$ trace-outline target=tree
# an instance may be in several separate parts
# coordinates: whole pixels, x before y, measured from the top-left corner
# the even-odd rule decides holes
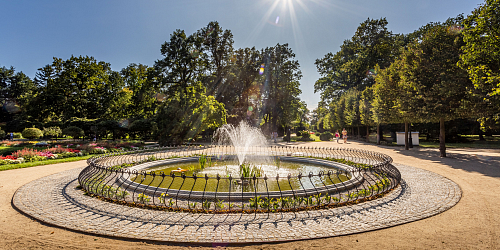
[[[440,151],[441,157],[446,157],[445,136],[445,131],[444,122],[448,120],[473,116],[474,115],[465,108],[465,104],[469,102],[474,101],[467,91],[474,87],[469,79],[466,71],[460,68],[457,64],[460,58],[461,48],[464,44],[461,33],[452,31],[449,27],[461,18],[448,20],[445,24],[437,24],[424,35],[421,41],[417,41],[412,43],[408,46],[408,50],[403,53],[399,65],[402,65],[400,90],[408,94],[396,97],[398,100],[405,99],[410,100],[408,110],[414,117],[424,119],[432,122],[439,121],[440,125]]]
[[[62,134],[62,130],[58,127],[49,127],[47,128],[43,128],[43,135],[49,137],[56,137]]]
[[[199,56],[204,62],[206,72],[203,77],[202,81],[207,90],[207,95],[211,95],[215,97],[218,102],[227,103],[224,99],[230,96],[227,91],[231,86],[228,77],[229,71],[231,67],[231,60],[233,53],[233,36],[230,30],[223,30],[220,26],[218,22],[210,22],[207,26],[199,30],[194,36],[197,39],[201,39],[202,43],[201,51],[192,50],[191,53]]]
[[[62,130],[63,135],[65,135],[73,137],[75,140],[83,136],[84,136],[84,131],[80,128],[75,126],[71,126],[66,128]]]
[[[198,84],[187,87],[184,94],[179,93],[168,97],[165,102],[161,104],[157,117],[158,131],[158,137],[161,145],[174,144],[182,144],[183,140],[194,139],[198,134],[207,129],[219,127],[226,123],[225,119],[226,115],[223,104],[217,102],[213,96],[206,96],[205,89],[199,81]]]
[[[500,32],[500,2],[497,0],[486,0],[484,4],[475,9],[463,22],[463,27],[457,26],[452,27],[455,33],[461,31],[465,43],[462,48],[463,52],[460,56],[459,64],[462,69],[466,70],[471,80],[474,85],[474,89],[468,89],[470,93],[480,100],[468,103],[470,110],[480,116],[480,120],[482,130],[487,131],[495,127],[500,127]]]
[[[265,126],[270,131],[277,131],[279,125],[286,131],[290,127],[292,122],[298,118],[300,106],[300,100],[298,97],[301,93],[299,80],[301,79],[302,75],[298,61],[293,60],[295,56],[288,44],[278,45],[264,49],[261,53],[263,57],[261,67],[262,67],[263,83],[261,86],[261,93],[263,97],[263,107],[261,112]]]
[[[138,132],[142,134],[143,141],[144,140],[146,140],[148,136],[149,133],[149,136],[152,132],[157,130],[157,126],[155,122],[151,120],[147,119],[138,119],[140,120],[136,120],[130,124],[129,129],[130,132]]]
[[[195,35],[188,36],[181,30],[176,30],[171,36],[169,41],[162,44],[161,52],[164,58],[155,62],[155,68],[162,92],[165,96],[165,99],[158,109],[156,119],[158,126],[158,134],[160,143],[163,145],[170,143],[180,144],[187,139],[192,138],[205,129],[215,127],[226,123],[226,116],[223,104],[216,101],[214,97],[206,94],[206,89],[198,79],[206,74],[206,66],[205,61],[192,51],[200,51],[202,48],[202,40]]]
[[[340,96],[343,92],[355,87],[361,91],[375,83],[373,76],[376,64],[382,69],[389,66],[399,52],[399,48],[404,42],[403,36],[395,35],[388,31],[386,27],[388,23],[385,18],[377,19],[368,19],[365,22],[361,23],[353,37],[342,44],[340,50],[336,54],[328,53],[324,58],[316,60],[315,64],[321,77],[315,84],[315,92],[321,92],[322,100],[327,100]]]
[[[463,47],[463,53],[460,57],[460,66],[467,71],[473,83],[475,88],[484,92],[491,97],[500,95],[500,2],[497,0],[485,0],[485,3],[474,10],[463,22],[463,29],[459,26],[450,27],[454,32],[458,32],[462,31],[463,39],[465,43]]]
[[[257,125],[261,122],[255,124],[255,120],[259,117],[259,107],[261,107],[261,77],[259,74],[259,70],[262,63],[262,57],[259,51],[253,47],[251,48],[237,49],[231,58],[231,65],[228,76],[227,83],[225,87],[224,95],[220,102],[224,103],[228,117],[228,123],[237,124],[242,120],[246,120],[249,124]]]
[[[92,57],[73,57],[64,61],[59,58],[54,58],[53,63],[42,68],[40,68],[35,79],[38,83],[42,84],[38,98],[35,101],[40,104],[43,109],[39,111],[38,119],[64,120],[74,117],[82,117],[91,119],[100,118],[105,115],[110,104],[114,99],[118,91],[122,89],[124,84],[119,74],[111,70],[109,63],[102,62],[98,62]]]
[[[4,122],[12,120],[15,118],[20,119],[24,119],[28,118],[29,111],[33,108],[29,103],[36,96],[38,85],[22,72],[17,72],[16,74],[14,67],[7,68],[2,66],[0,69],[0,104],[2,108],[0,111],[0,121]]]
[[[360,120],[361,124],[366,126],[366,142],[369,142],[369,138],[370,132],[369,130],[370,126],[378,125],[377,126],[377,144],[379,144],[380,140],[379,136],[380,132],[379,124],[376,123],[374,119],[374,109],[373,104],[374,94],[373,85],[372,87],[366,88],[361,94],[359,105],[360,116]]]
[[[163,97],[159,92],[159,88],[156,81],[154,68],[146,65],[138,64],[130,64],[119,72],[126,86],[122,90],[118,92],[118,96],[116,102],[112,104],[113,110],[120,109],[123,114],[119,117],[111,117],[114,119],[129,118],[133,117],[138,118],[149,118],[153,116],[158,103],[162,101]],[[116,111],[111,111],[110,114],[116,114]]]

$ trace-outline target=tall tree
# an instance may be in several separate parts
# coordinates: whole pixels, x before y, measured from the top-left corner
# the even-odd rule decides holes
[[[300,100],[298,97],[301,93],[299,80],[301,79],[302,75],[299,68],[300,66],[297,60],[293,60],[295,56],[288,44],[278,45],[266,48],[261,53],[263,56],[262,73],[264,77],[262,86],[263,104],[264,105],[262,113],[263,117],[268,129],[275,132],[279,126],[283,127],[286,131],[293,120],[296,120],[300,105]]]
[[[401,76],[402,85],[407,92],[412,91],[412,108],[416,107],[421,109],[412,112],[416,117],[420,117],[428,121],[440,123],[440,151],[441,157],[446,157],[445,136],[445,131],[444,122],[455,118],[474,116],[464,105],[472,100],[468,90],[474,87],[469,79],[466,71],[457,66],[461,52],[461,49],[464,45],[462,34],[451,29],[452,25],[459,20],[451,19],[443,24],[437,24],[423,36],[421,41],[412,43],[405,52],[402,57],[401,65],[403,65]]]
[[[214,97],[206,94],[206,89],[199,80],[207,71],[206,61],[198,55],[193,53],[193,51],[200,51],[202,47],[202,42],[196,34],[187,36],[183,30],[177,30],[170,36],[170,40],[164,43],[161,48],[161,52],[164,58],[155,62],[155,67],[160,88],[165,96],[164,101],[159,108],[157,119],[160,144],[175,143],[182,143],[185,139],[193,138],[204,129],[223,124],[226,122],[224,105],[216,101]]]
[[[126,101],[130,104],[121,107],[128,115],[128,117],[137,119],[142,118],[148,118],[153,117],[158,101],[163,99],[163,95],[158,95],[159,88],[154,80],[154,76],[155,72],[153,67],[149,67],[146,65],[132,63],[120,71],[120,74],[123,79],[125,84],[125,88],[119,92],[122,98],[126,96],[130,95],[130,100]]]
[[[322,59],[317,59],[315,63],[321,78],[315,84],[315,92],[321,92],[323,101],[339,96],[344,92],[351,88],[355,87],[361,91],[365,88],[374,84],[374,78],[370,76],[373,74],[376,65],[382,68],[388,67],[398,53],[399,48],[403,41],[402,36],[392,34],[386,27],[388,23],[385,18],[377,19],[368,19],[360,25],[352,38],[343,42],[339,51],[335,54],[329,53]]]
[[[202,81],[207,89],[207,94],[215,97],[217,101],[227,104],[224,99],[228,96],[227,89],[231,87],[231,85],[228,81],[228,76],[231,65],[231,58],[233,54],[233,36],[230,30],[223,30],[220,26],[218,22],[210,22],[207,26],[199,30],[195,35],[196,39],[201,39],[202,47],[200,51],[194,49],[191,51],[196,57],[196,53],[205,61],[206,69],[205,76]]]
[[[474,89],[469,91],[482,100],[477,102],[470,103],[471,110],[482,117],[480,121],[484,130],[494,127],[500,127],[500,27],[500,1],[496,0],[486,0],[484,4],[475,9],[463,22],[463,31],[461,26],[451,27],[457,32],[462,32],[465,44],[462,48],[463,52],[460,57],[459,65],[468,72],[470,78],[474,85]]]
[[[2,108],[0,111],[0,121],[10,121],[16,117],[18,118],[22,117],[27,118],[31,107],[29,103],[36,95],[38,91],[38,85],[22,72],[17,72],[16,74],[14,67],[7,68],[2,66],[0,69],[0,104]]]
[[[53,63],[42,68],[37,73],[36,81],[43,84],[37,102],[42,104],[43,110],[40,110],[40,117],[46,119],[59,120],[57,119],[66,120],[72,117],[79,117],[92,119],[99,118],[105,115],[110,104],[115,97],[115,93],[123,88],[123,82],[118,73],[111,70],[109,63],[103,62],[97,62],[93,57],[83,56],[76,57],[72,56],[70,59],[64,60],[55,57]]]

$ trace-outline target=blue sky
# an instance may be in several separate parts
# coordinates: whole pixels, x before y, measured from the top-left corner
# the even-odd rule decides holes
[[[388,28],[395,33],[409,33],[430,22],[439,22],[462,13],[466,15],[484,1],[480,0],[325,0],[190,0],[170,1],[164,0],[122,1],[98,1],[94,0],[78,1],[28,1],[20,0],[12,1],[2,0],[0,4],[1,13],[0,20],[0,66],[13,67],[33,78],[37,69],[51,63],[54,57],[66,59],[73,55],[84,55],[93,56],[97,60],[111,63],[112,69],[117,71],[132,63],[140,63],[152,66],[156,60],[161,59],[160,48],[174,30],[181,29],[190,34],[205,26],[211,21],[218,21],[222,28],[231,30],[234,36],[234,48],[255,47],[259,49],[288,42],[300,64],[303,75],[301,79],[302,99],[307,102],[309,110],[315,108],[320,98],[318,93],[314,94],[314,83],[319,77],[314,62],[329,52],[337,52],[343,41],[352,37],[359,24],[369,18],[375,19],[386,17],[389,23]]]

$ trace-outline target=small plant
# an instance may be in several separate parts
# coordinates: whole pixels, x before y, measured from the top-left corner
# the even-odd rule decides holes
[[[204,154],[203,154],[199,157],[198,161],[199,159],[199,166],[202,171],[206,166],[207,162],[207,158],[209,159],[207,156],[206,158]]]
[[[205,200],[202,204],[203,209],[208,210],[209,210],[211,206],[211,202],[207,200]]]
[[[151,198],[148,196],[142,193],[138,195],[138,201],[141,203],[145,204],[149,203]]]
[[[130,194],[126,191],[119,188],[117,191],[115,197],[116,195],[116,198],[120,200],[121,199],[125,199],[126,196]]]
[[[274,162],[277,168],[279,169],[281,165],[281,161],[279,157],[277,156],[275,157],[274,158]]]
[[[327,193],[324,197],[325,204],[326,203],[328,204],[331,203],[332,199],[332,198],[333,197],[328,194]]]
[[[158,198],[160,202],[160,203],[165,204],[165,200],[166,202],[165,198],[169,195],[165,193],[161,193],[159,197]]]
[[[297,205],[297,206],[301,206],[302,204],[303,202],[304,204],[305,199],[302,197],[296,197],[294,200]]]
[[[307,196],[309,197],[305,198],[305,205],[309,206],[313,205],[313,196]]]
[[[358,196],[362,196],[365,197],[370,195],[371,193],[371,191],[366,189],[363,189],[358,192]]]
[[[323,200],[321,196],[321,193],[317,193],[319,194],[314,195],[314,197],[316,200],[316,205],[319,206],[321,205]]]
[[[257,209],[259,204],[260,204],[262,200],[261,197],[262,196],[258,196],[255,198],[251,198],[249,201],[250,204],[248,205],[251,207]]]
[[[170,198],[168,201],[168,206],[171,207],[175,204],[174,203],[173,198]]]
[[[244,163],[240,165],[240,176],[243,177],[248,178],[252,176],[250,174],[251,172],[250,164],[246,163],[248,164],[246,164]]]
[[[215,202],[215,207],[218,209],[223,209],[225,207],[223,203],[223,201],[219,200],[217,200],[216,204]]]
[[[191,204],[190,202],[189,207],[195,209],[198,203],[196,202],[192,203]]]
[[[155,161],[158,159],[153,155],[149,156],[148,156],[147,160],[148,162]]]
[[[273,202],[273,198],[270,199],[266,197],[265,199],[261,200],[259,204],[261,208],[265,209],[269,209],[272,202]]]

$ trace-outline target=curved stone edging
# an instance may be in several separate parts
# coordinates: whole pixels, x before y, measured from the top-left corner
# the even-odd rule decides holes
[[[81,169],[69,170],[35,180],[23,186],[17,190],[12,200],[14,206],[27,215],[49,224],[82,232],[134,239],[176,242],[226,243],[275,242],[330,237],[368,231],[390,227],[425,218],[444,212],[454,206],[461,198],[461,189],[457,184],[442,176],[428,171],[408,166],[398,165],[402,178],[401,185],[384,197],[355,205],[329,209],[287,213],[253,214],[196,214],[147,210],[105,202],[82,194],[82,190],[76,189],[78,183],[76,179]]]
[[[304,189],[281,191],[257,192],[256,193],[250,192],[240,196],[232,194],[233,201],[248,200],[257,196],[273,198],[302,196],[303,197],[311,193],[329,193],[329,190],[342,191],[347,190],[359,185],[364,179],[361,173],[354,167],[344,164],[327,160],[312,158],[295,157],[285,156],[277,156],[283,161],[297,162],[314,164],[341,170],[349,174],[350,179],[339,184],[333,184],[322,187],[317,187]],[[117,179],[119,185],[126,190],[131,190],[153,196],[161,193],[165,193],[171,196],[188,199],[218,198],[224,200],[232,197],[228,192],[209,192],[182,190],[163,188],[136,183],[129,179],[131,177],[129,174],[128,178],[121,176]],[[161,166],[167,164],[172,164],[198,161],[198,157],[186,157],[182,158],[178,158],[162,160],[144,163],[130,167],[128,170],[132,172],[140,172],[155,167]],[[281,177],[286,179],[286,176]]]

